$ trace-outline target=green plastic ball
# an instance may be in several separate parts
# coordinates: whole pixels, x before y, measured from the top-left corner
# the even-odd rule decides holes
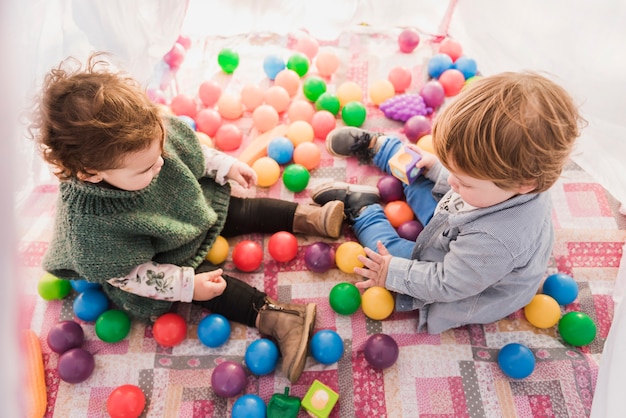
[[[355,101],[350,102],[346,103],[341,112],[342,119],[346,125],[356,127],[360,127],[364,122],[366,118],[366,108],[361,102]]]
[[[45,273],[40,279],[37,287],[39,295],[45,300],[49,301],[52,300],[60,300],[66,297],[72,291],[71,282],[68,280],[61,279],[49,273]]]
[[[357,287],[353,284],[346,282],[339,283],[332,288],[329,297],[329,302],[332,309],[339,314],[344,315],[350,315],[357,311],[361,304],[361,296]]]
[[[331,113],[336,116],[339,112],[340,108],[340,102],[339,98],[335,95],[329,92],[325,92],[319,96],[315,103],[316,110],[325,110]]]
[[[305,97],[312,102],[315,102],[322,94],[326,92],[327,87],[325,81],[318,77],[308,77],[303,83],[303,92]]]
[[[103,342],[114,343],[121,341],[129,334],[131,325],[130,319],[126,313],[122,311],[113,309],[104,312],[98,317],[95,323],[95,330],[96,334]]]
[[[307,56],[300,53],[296,53],[289,57],[286,65],[288,69],[295,71],[301,78],[308,72],[310,64]]]
[[[295,192],[300,192],[306,188],[310,179],[310,174],[308,170],[303,165],[299,164],[291,164],[284,168],[283,177],[283,183],[290,191]]]
[[[238,53],[230,49],[225,48],[220,51],[218,55],[218,63],[223,72],[228,74],[232,74],[239,65],[239,57]]]
[[[586,314],[582,312],[573,311],[563,315],[558,324],[558,329],[560,334],[564,341],[573,346],[585,346],[592,342],[596,335],[597,329],[593,320]]]

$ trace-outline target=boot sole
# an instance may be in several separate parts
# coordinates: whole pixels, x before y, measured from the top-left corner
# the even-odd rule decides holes
[[[314,201],[318,195],[327,191],[335,189],[339,189],[350,190],[350,192],[356,193],[358,192],[363,193],[374,194],[380,197],[380,193],[377,187],[364,185],[360,185],[342,182],[332,182],[320,185],[313,189],[311,193],[311,197]]]
[[[334,238],[338,238],[341,233],[344,217],[344,202],[340,201],[336,201],[336,203],[328,217],[328,222],[326,226],[325,224],[325,229],[329,237]]]
[[[316,318],[316,304],[310,302],[306,307],[303,328],[303,337],[298,348],[295,359],[287,374],[287,376],[292,383],[294,383],[298,380],[304,369],[308,347],[312,331],[314,327]]]

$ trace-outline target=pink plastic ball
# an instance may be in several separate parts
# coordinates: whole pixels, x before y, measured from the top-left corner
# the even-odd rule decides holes
[[[287,231],[280,231],[273,234],[268,241],[268,250],[271,256],[278,262],[288,262],[292,260],[296,257],[298,250],[298,245],[297,238],[291,233]]]
[[[313,116],[311,121],[311,125],[313,128],[315,138],[323,139],[325,140],[329,132],[336,128],[336,117],[330,112],[326,110],[321,110],[316,112]]]
[[[439,49],[439,53],[443,53],[447,55],[451,58],[453,62],[462,55],[463,51],[462,46],[457,42],[450,39],[445,39],[441,44]]]
[[[424,84],[419,93],[422,98],[423,98],[425,105],[434,109],[438,107],[444,102],[445,98],[445,92],[440,82],[435,80],[432,80]]]
[[[183,94],[179,94],[172,98],[170,105],[172,111],[177,117],[182,115],[187,116],[193,118],[197,115],[197,104],[194,98],[188,95]]]
[[[223,151],[232,151],[238,149],[241,145],[243,138],[241,130],[236,126],[232,124],[224,124],[219,127],[216,133],[214,138],[215,146],[219,149]]]
[[[439,81],[443,88],[445,93],[445,96],[449,97],[457,95],[461,90],[465,83],[465,79],[462,72],[458,70],[454,69],[450,69],[443,72],[439,77]]]
[[[317,55],[319,48],[319,44],[317,40],[311,37],[307,36],[302,36],[297,42],[295,49],[303,53],[311,60]]]
[[[427,134],[431,134],[431,123],[429,119],[424,116],[420,115],[415,115],[406,121],[404,127],[404,132],[407,138],[411,141],[415,143],[418,139]]]
[[[410,53],[419,45],[420,39],[419,35],[416,30],[408,29],[404,29],[400,34],[398,38],[398,44],[401,52],[406,53]]]
[[[149,99],[153,102],[157,104],[166,104],[166,99],[164,94],[162,90],[158,89],[147,89],[146,93]]]
[[[270,105],[265,104],[261,105],[254,110],[252,114],[253,124],[256,129],[261,133],[266,132],[272,129],[278,125],[279,120],[279,116],[277,111]]]
[[[218,101],[222,93],[222,88],[220,84],[213,80],[203,81],[200,85],[198,93],[200,99],[204,106],[211,107],[215,105]]]
[[[394,88],[396,93],[400,93],[406,91],[410,87],[412,80],[412,76],[411,72],[408,68],[401,66],[396,67],[392,68],[388,75],[388,79],[392,84]]]
[[[311,142],[303,142],[296,146],[293,152],[293,159],[294,163],[299,164],[303,166],[309,170],[311,170],[319,166],[321,159],[321,150],[315,143]]]
[[[273,107],[278,113],[282,113],[288,109],[290,102],[290,96],[288,92],[283,87],[275,85],[267,89],[264,93],[264,99],[265,103]]]
[[[171,50],[164,55],[163,60],[168,64],[170,68],[174,69],[178,69],[184,60],[186,55],[186,51],[183,45],[179,44],[180,43],[175,43]]]
[[[315,65],[319,74],[323,76],[328,77],[332,76],[337,70],[339,66],[340,62],[339,57],[331,51],[327,50],[321,50],[318,54],[315,61]]]
[[[216,110],[208,108],[204,108],[198,112],[195,118],[196,123],[197,131],[204,133],[210,137],[213,137],[222,123],[222,117]]]
[[[397,229],[398,235],[403,238],[411,241],[415,241],[423,229],[423,227],[419,221],[415,220],[411,220],[401,224]]]
[[[252,111],[262,104],[264,100],[264,93],[262,89],[258,86],[251,84],[246,84],[241,91],[241,100],[243,105],[248,111]]]
[[[300,100],[294,100],[290,105],[287,112],[290,122],[301,121],[309,122],[310,123],[315,112],[314,106],[308,101],[299,99]]]
[[[381,200],[385,203],[402,200],[405,198],[403,185],[401,181],[397,178],[392,175],[385,175],[379,179],[377,183],[377,187],[381,196]]]
[[[274,82],[275,86],[279,86],[285,89],[289,96],[290,97],[294,97],[298,93],[300,86],[301,81],[299,76],[294,70],[288,69],[284,69],[279,72],[276,76]]]
[[[240,97],[229,94],[222,94],[219,99],[217,103],[217,109],[220,114],[223,118],[228,119],[234,120],[238,119],[242,116],[243,112],[243,107]]]

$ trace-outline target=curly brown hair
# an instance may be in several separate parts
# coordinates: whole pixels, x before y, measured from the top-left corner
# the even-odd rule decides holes
[[[120,71],[112,71],[109,64],[104,58],[106,54],[100,52],[91,55],[84,67],[74,57],[67,58],[47,74],[30,118],[28,129],[31,138],[35,140],[45,161],[53,166],[55,174],[61,179],[78,178],[91,172],[119,168],[126,155],[146,149],[158,138],[163,145],[165,131],[160,108],[150,100],[137,81]]]
[[[489,180],[502,189],[511,190],[523,185],[535,186],[532,192],[542,192],[548,189],[557,181],[585,122],[580,116],[574,101],[563,88],[544,76],[533,72],[508,72],[482,78],[468,85],[466,89],[439,114],[433,124],[433,143],[435,151],[443,165],[449,168],[451,164],[458,170],[478,179]]]

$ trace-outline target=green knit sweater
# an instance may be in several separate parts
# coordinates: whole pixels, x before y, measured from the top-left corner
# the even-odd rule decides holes
[[[167,132],[165,147],[164,164],[159,174],[148,187],[138,191],[126,191],[75,180],[61,182],[53,239],[43,261],[43,268],[58,277],[66,279],[84,279],[102,284],[104,290],[114,304],[135,319],[152,320],[171,309],[171,302],[155,300],[131,294],[108,284],[107,279],[126,276],[136,266],[151,261],[195,268],[201,263],[224,225],[230,198],[229,184],[222,186],[209,177],[203,177],[205,169],[204,157],[195,133],[184,123],[175,118],[166,120]]]

